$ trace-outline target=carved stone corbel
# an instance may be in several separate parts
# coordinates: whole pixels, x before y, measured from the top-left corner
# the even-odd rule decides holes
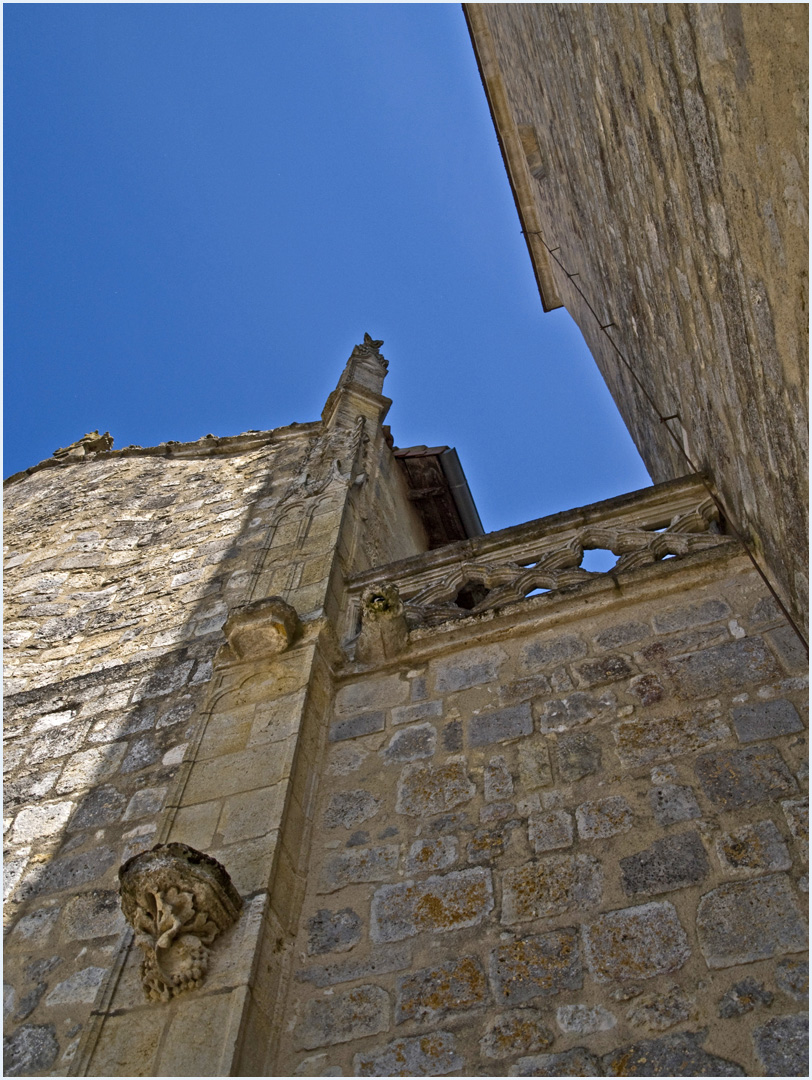
[[[279,654],[291,646],[301,631],[301,624],[295,609],[279,596],[263,599],[238,607],[229,616],[223,626],[231,656],[240,660],[258,658],[271,654]]]
[[[408,631],[403,604],[396,586],[391,583],[370,587],[363,594],[361,600],[362,626],[356,649],[356,658],[361,661],[385,659],[397,655],[404,647],[408,640]]]
[[[171,843],[158,845],[129,859],[119,870],[122,909],[127,920],[134,929],[137,943],[144,953],[141,969],[142,984],[147,998],[154,1001],[168,1001],[174,996],[200,986],[206,974],[210,947],[218,936],[235,922],[242,907],[242,901],[223,866],[213,858],[184,844]]]

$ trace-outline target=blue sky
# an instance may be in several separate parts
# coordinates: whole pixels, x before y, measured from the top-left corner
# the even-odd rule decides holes
[[[648,485],[648,477],[576,328],[564,311],[543,314],[461,9],[452,4],[11,4],[4,7],[5,175],[5,476],[23,469],[93,429],[110,430],[117,446],[189,440],[316,419],[350,352],[366,331],[382,339],[391,370],[384,390],[395,400],[388,419],[397,445],[456,445],[486,529],[495,529]]]

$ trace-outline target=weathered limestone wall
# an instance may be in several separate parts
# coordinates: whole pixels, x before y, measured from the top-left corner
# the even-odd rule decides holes
[[[42,470],[8,484],[5,495],[6,579],[5,815],[7,922],[12,928],[6,944],[7,1032],[22,1024],[29,1034],[19,1040],[22,1071],[66,1070],[97,994],[114,959],[124,924],[118,905],[116,871],[125,858],[155,842],[161,812],[195,732],[195,714],[204,699],[227,610],[247,598],[277,499],[305,460],[314,432],[310,428],[228,440],[208,457],[203,444],[177,457],[130,451]]]
[[[296,922],[318,754],[331,691],[330,666],[336,645],[329,618],[342,602],[343,574],[420,552],[427,541],[380,425],[390,402],[379,394],[386,366],[375,349],[358,347],[320,423],[189,445],[119,451],[49,462],[6,485],[7,590],[6,809],[6,1070],[11,1074],[251,1074],[270,1039],[279,964],[264,954]],[[159,1005],[144,1001],[138,951],[119,911],[116,872],[126,858],[159,842],[188,843],[223,862],[246,908],[214,960],[203,992]],[[262,600],[281,595],[299,626],[278,656],[265,648]],[[246,620],[250,632],[240,647],[223,636],[227,617]]]
[[[803,626],[808,614],[807,541],[808,487],[808,206],[808,6],[786,4],[468,4],[465,8],[546,307],[565,305],[577,321],[655,482],[690,470],[668,433],[672,431],[698,470],[707,472],[788,607]],[[654,402],[654,409],[618,357],[614,341]]]
[[[590,581],[453,622],[415,627],[401,655],[386,662],[349,664],[338,675],[306,890],[283,1029],[269,1061],[267,1075],[804,1075],[807,907],[805,657],[738,545],[726,544]],[[528,525],[360,576],[351,594],[374,580],[396,582],[404,598],[446,578],[458,589],[477,562],[495,575],[499,550],[512,561],[557,528],[568,543],[574,528],[612,524],[589,512],[533,530]],[[622,523],[661,529],[662,512],[629,497],[616,508]]]

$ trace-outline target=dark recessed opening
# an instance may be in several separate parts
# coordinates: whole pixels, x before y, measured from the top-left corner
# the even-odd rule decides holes
[[[480,604],[487,596],[490,590],[482,584],[477,582],[467,582],[458,593],[455,599],[455,605],[466,610],[471,610]]]

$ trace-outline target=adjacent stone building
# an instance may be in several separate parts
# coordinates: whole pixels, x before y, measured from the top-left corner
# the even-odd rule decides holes
[[[645,1076],[807,1075],[807,651],[740,542],[742,536],[797,623],[805,613],[804,509],[803,192],[795,94],[803,5],[467,5],[467,14],[546,308],[566,302],[581,326],[657,483],[651,488],[484,535],[458,459],[448,447],[395,448],[385,421],[383,342],[364,336],[316,422],[183,444],[115,449],[109,435],[91,434],[6,483],[5,949],[5,1068],[8,1075]],[[590,548],[614,553],[613,569],[595,574],[581,565]]]
[[[579,325],[653,479],[659,482],[697,469],[711,477],[725,510],[802,630],[808,617],[808,5],[802,4],[464,4],[474,45],[544,305],[548,310],[564,304]]]
[[[724,533],[703,483],[691,476],[483,536],[456,457],[444,447],[395,450],[386,426],[382,345],[368,337],[355,350],[319,422],[195,443],[115,450],[96,434],[7,483],[6,950],[6,1070],[9,1075],[795,1075],[804,1070],[806,969],[805,654],[737,541]],[[585,549],[614,551],[615,569],[593,574],[580,566]]]

